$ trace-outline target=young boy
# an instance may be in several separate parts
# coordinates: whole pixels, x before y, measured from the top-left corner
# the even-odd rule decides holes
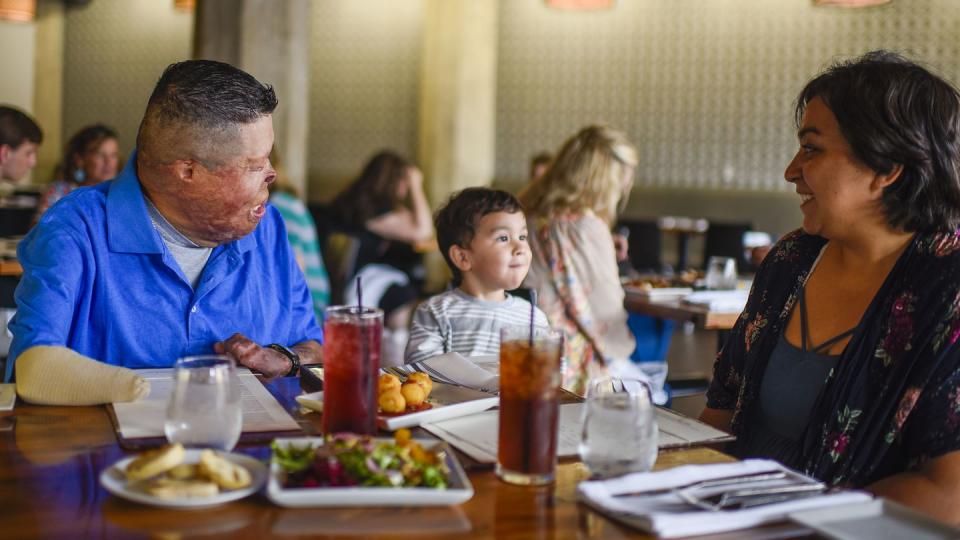
[[[527,240],[526,220],[518,199],[507,192],[485,188],[467,188],[455,194],[435,215],[435,228],[440,249],[453,274],[455,288],[431,298],[419,306],[414,316],[405,355],[405,363],[417,362],[448,352],[456,352],[466,357],[495,355],[499,353],[500,328],[507,326],[529,325],[531,304],[504,291],[518,288],[529,270],[531,254]],[[549,325],[543,312],[536,308],[535,324],[544,328]]]

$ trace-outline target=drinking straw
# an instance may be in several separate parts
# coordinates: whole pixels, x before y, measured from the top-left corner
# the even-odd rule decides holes
[[[359,330],[360,347],[362,364],[361,371],[366,369],[368,361],[369,355],[365,325],[363,317],[362,288],[361,276],[358,275],[356,279],[356,290],[358,302],[357,311]],[[375,402],[369,406],[376,408],[376,402]]]
[[[527,368],[538,369],[534,361],[536,357],[534,349],[534,327],[536,306],[538,299],[536,290],[532,289],[530,292],[530,301],[531,307],[530,311],[529,332],[529,346],[527,350]],[[526,446],[530,446],[530,438],[534,432],[532,415],[528,412],[524,417],[524,436],[529,440]],[[533,452],[524,452],[523,465],[525,471],[531,471],[531,462],[533,458]]]
[[[362,288],[361,277],[359,274],[356,279],[356,290],[358,301],[358,312],[362,313]]]
[[[529,344],[532,349],[534,340],[534,333],[535,315],[536,307],[538,299],[536,290],[530,290],[530,301],[531,307],[530,311],[529,334]]]

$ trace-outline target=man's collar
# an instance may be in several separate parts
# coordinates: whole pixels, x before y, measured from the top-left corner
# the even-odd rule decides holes
[[[136,170],[137,154],[135,149],[131,154],[124,168],[108,189],[106,204],[106,215],[108,244],[111,251],[123,253],[163,253],[162,241],[154,229],[148,214],[144,196]]]
[[[111,251],[123,253],[163,253],[162,239],[155,230],[147,209],[145,197],[136,170],[137,153],[135,149],[131,154],[122,172],[112,183],[107,194],[106,213],[108,244]],[[255,248],[257,243],[252,233],[223,246],[235,250],[241,254]]]

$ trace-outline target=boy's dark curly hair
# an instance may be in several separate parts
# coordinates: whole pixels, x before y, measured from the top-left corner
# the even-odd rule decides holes
[[[467,248],[474,237],[479,220],[486,215],[497,212],[517,213],[523,211],[522,205],[515,196],[505,191],[482,187],[471,187],[455,193],[450,198],[434,215],[434,222],[439,248],[453,275],[453,285],[460,286],[463,276],[450,258],[449,249],[454,245]]]

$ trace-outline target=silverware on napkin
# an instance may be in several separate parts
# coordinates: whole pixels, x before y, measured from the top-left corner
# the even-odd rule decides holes
[[[704,497],[699,497],[694,494],[693,489],[677,490],[674,492],[680,499],[689,504],[703,509],[713,511],[742,509],[789,501],[819,495],[827,490],[827,486],[819,482],[814,483],[794,484],[763,488],[730,490]]]
[[[680,490],[693,489],[717,488],[731,486],[740,486],[747,484],[772,480],[779,480],[787,477],[787,473],[783,471],[769,471],[760,473],[733,475],[704,480],[700,480],[683,485],[619,493],[612,495],[617,497],[654,496],[666,494]]]

